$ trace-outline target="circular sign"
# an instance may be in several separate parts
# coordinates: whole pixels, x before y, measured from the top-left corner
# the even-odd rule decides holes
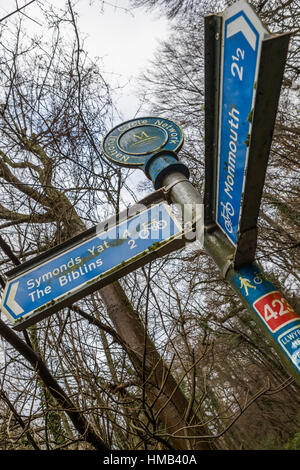
[[[163,150],[175,152],[179,150],[183,143],[183,134],[180,127],[172,121],[166,119],[153,117],[134,119],[121,124],[112,129],[106,136],[103,141],[102,148],[106,157],[118,165],[128,167],[136,167],[143,166],[148,159],[154,154]]]

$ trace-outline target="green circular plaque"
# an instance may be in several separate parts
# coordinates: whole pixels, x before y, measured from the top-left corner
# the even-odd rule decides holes
[[[103,141],[102,148],[105,155],[108,159],[121,166],[132,167],[136,167],[143,166],[149,157],[162,150],[167,150],[175,152],[179,150],[183,143],[183,134],[180,127],[172,121],[166,119],[153,117],[148,117],[131,120],[121,124],[112,129],[106,136]]]
[[[163,129],[156,126],[145,126],[138,126],[134,128],[128,130],[121,134],[118,140],[117,144],[121,152],[126,153],[130,155],[144,155],[158,151],[167,143],[168,139],[168,135],[167,131]]]

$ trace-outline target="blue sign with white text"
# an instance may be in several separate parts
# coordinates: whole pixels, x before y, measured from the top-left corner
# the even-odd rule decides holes
[[[1,308],[12,321],[24,318],[72,292],[76,292],[88,283],[92,283],[110,271],[123,265],[139,255],[154,247],[158,247],[161,243],[181,234],[181,227],[174,216],[165,203],[161,203],[152,206],[148,209],[119,224],[112,224],[110,228],[73,247],[56,254],[38,265],[18,275],[7,282],[2,299]]]
[[[234,274],[232,280],[236,287],[253,310],[264,326],[269,332],[278,345],[291,362],[298,372],[300,372],[300,316],[287,301],[282,294],[270,281],[266,280],[263,273],[257,265],[252,264],[242,268]]]
[[[235,246],[237,241],[247,162],[250,137],[250,127],[253,111],[256,79],[259,63],[261,39],[265,31],[250,7],[243,2],[239,2],[225,11],[223,35],[224,40],[222,70],[219,140],[219,149],[217,187],[216,222]]]

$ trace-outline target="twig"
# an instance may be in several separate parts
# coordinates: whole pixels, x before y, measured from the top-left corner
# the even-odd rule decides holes
[[[21,7],[19,7],[15,10],[4,17],[0,19],[0,22],[6,19],[14,14],[19,12],[23,9],[31,4],[37,0],[31,0],[31,1]]]

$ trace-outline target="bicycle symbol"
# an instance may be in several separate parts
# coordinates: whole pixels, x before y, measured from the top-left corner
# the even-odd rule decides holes
[[[259,272],[254,272],[255,276],[253,279],[254,283],[256,284],[260,284],[264,281],[263,280],[262,274],[258,273]]]
[[[234,214],[234,209],[231,203],[229,202],[228,201],[225,205],[222,201],[221,204],[223,208],[221,213],[221,217],[223,217],[225,222],[225,226],[226,230],[230,233],[232,233],[233,229],[232,225],[231,218]]]
[[[143,227],[141,231],[139,232],[139,236],[141,239],[145,239],[149,238],[150,232],[152,230],[157,230],[165,228],[167,226],[167,222],[166,220],[162,220],[158,221],[155,219],[154,219],[149,223],[143,223],[142,226]]]

